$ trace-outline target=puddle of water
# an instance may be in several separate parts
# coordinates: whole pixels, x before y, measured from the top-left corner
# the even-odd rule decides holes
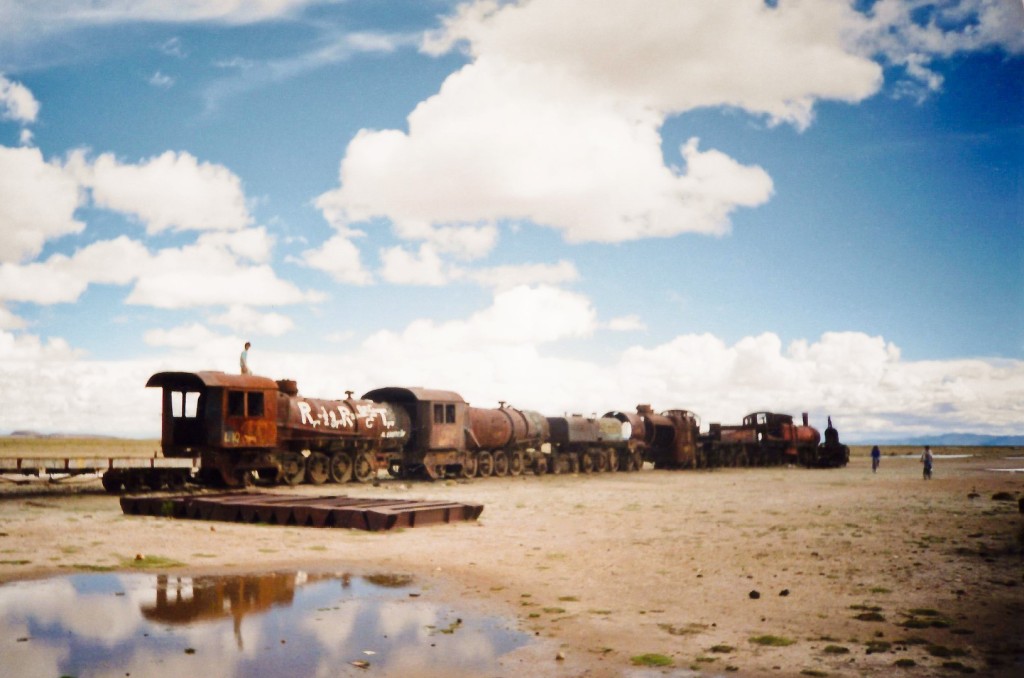
[[[422,675],[469,676],[501,673],[501,656],[530,642],[530,635],[514,630],[509,620],[468,614],[424,599],[412,578],[388,575],[364,578],[346,575],[294,572],[252,575],[179,577],[145,574],[89,574],[0,585],[0,676],[154,676],[273,676]]]

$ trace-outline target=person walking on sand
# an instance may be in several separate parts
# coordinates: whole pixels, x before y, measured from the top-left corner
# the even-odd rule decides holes
[[[932,475],[933,460],[934,458],[929,445],[924,445],[924,451],[921,457],[921,461],[923,464],[923,478],[926,480],[931,479]]]
[[[880,460],[881,454],[879,447],[876,445],[871,449],[872,469],[873,473],[875,473],[880,464]]]
[[[242,375],[251,375],[252,373],[248,364],[248,352],[251,345],[250,341],[244,344],[244,349],[240,355],[240,370]]]

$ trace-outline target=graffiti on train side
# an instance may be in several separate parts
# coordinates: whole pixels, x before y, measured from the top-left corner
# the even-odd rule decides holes
[[[342,404],[329,407],[323,404],[318,405],[314,412],[314,406],[307,402],[301,400],[296,403],[300,416],[302,425],[308,425],[316,428],[321,427],[333,429],[353,429],[359,422],[366,430],[373,430],[379,426],[385,429],[392,429],[396,423],[389,408],[367,404],[357,404],[354,412],[348,407]]]

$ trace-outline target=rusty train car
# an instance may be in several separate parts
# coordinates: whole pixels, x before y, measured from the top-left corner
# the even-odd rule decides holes
[[[829,419],[825,445],[819,446],[820,434],[805,421],[795,426],[791,416],[764,412],[748,415],[740,426],[713,425],[702,435],[698,416],[686,410],[655,411],[648,405],[638,405],[636,413],[610,412],[598,418],[575,414],[552,418],[500,402],[497,408],[473,408],[456,392],[421,388],[389,387],[374,389],[357,399],[350,390],[342,401],[301,396],[295,381],[209,371],[193,372],[162,372],[151,376],[146,386],[162,389],[162,447],[165,458],[199,458],[198,482],[235,487],[256,483],[322,483],[369,482],[385,470],[394,477],[474,477],[640,470],[646,460],[656,468],[677,469],[800,463],[809,466],[845,465],[842,447]],[[156,471],[125,469],[104,474],[103,485],[109,491],[178,487],[191,478],[187,468]]]
[[[808,415],[804,412],[802,424],[795,424],[790,415],[767,412],[757,412],[747,415],[739,425],[710,424],[707,433],[701,434],[699,416],[686,410],[670,410],[656,414],[649,404],[638,405],[636,413],[610,412],[604,416],[618,419],[630,432],[630,436],[645,459],[653,464],[655,468],[677,469],[798,464],[808,467],[844,467],[849,461],[849,448],[839,442],[838,432],[832,426],[830,417],[825,443],[819,445],[821,434],[808,423]]]

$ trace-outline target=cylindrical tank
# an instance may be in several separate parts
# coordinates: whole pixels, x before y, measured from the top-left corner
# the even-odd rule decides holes
[[[626,432],[621,421],[612,417],[590,418],[577,415],[562,417],[547,417],[551,443],[564,445],[569,444],[607,442],[620,442],[626,439]]]
[[[720,426],[720,439],[722,443],[735,444],[753,444],[757,442],[757,434],[755,429],[750,427],[736,426]]]
[[[639,442],[645,441],[645,431],[644,420],[640,414],[616,411],[605,413],[604,417],[609,417],[618,420],[621,424],[621,430],[623,439]]]
[[[540,412],[520,410],[502,404],[501,411],[509,417],[513,430],[513,444],[537,447],[548,440],[548,425],[547,420]]]
[[[470,448],[479,449],[494,449],[503,448],[513,440],[513,423],[509,416],[502,410],[467,407],[467,426],[471,434],[467,436]]]
[[[794,426],[794,444],[801,446],[805,445],[816,446],[820,443],[820,434],[814,427],[808,426]]]
[[[466,436],[470,449],[499,449],[511,446],[538,446],[547,440],[547,419],[538,412],[519,410],[503,403],[496,409],[488,409],[471,407],[467,407],[467,425],[470,435]]]
[[[290,438],[333,437],[385,441],[385,447],[390,448],[400,447],[409,439],[410,425],[408,416],[404,410],[385,403],[378,403],[368,400],[356,400],[350,397],[345,400],[329,400],[309,398],[280,392],[278,396],[278,429]]]

